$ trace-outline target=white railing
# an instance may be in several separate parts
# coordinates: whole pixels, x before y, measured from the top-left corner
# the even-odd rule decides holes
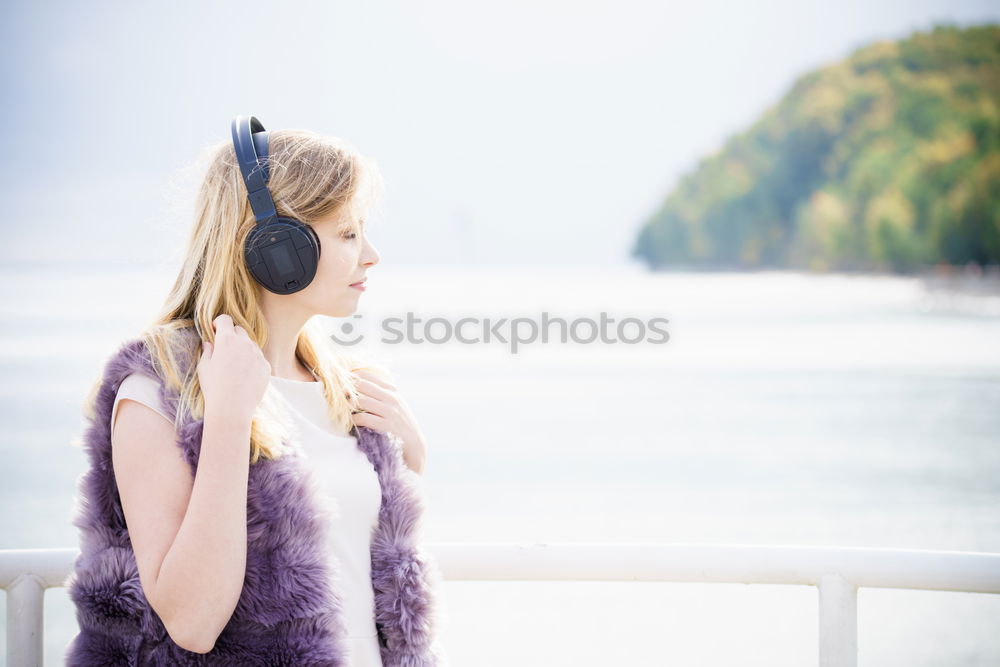
[[[670,543],[437,543],[423,544],[446,580],[579,580],[687,582],[809,585],[819,587],[819,667],[857,667],[857,588],[870,587],[987,593],[1000,594],[1000,553],[887,549],[876,548]],[[43,605],[45,588],[60,587],[70,574],[78,549],[0,550],[0,587],[7,591],[7,666],[12,667],[41,667],[43,652]]]

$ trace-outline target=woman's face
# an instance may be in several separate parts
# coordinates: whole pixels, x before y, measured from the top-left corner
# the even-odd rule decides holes
[[[312,226],[320,240],[320,254],[315,277],[307,287],[292,295],[298,298],[299,303],[312,313],[336,317],[347,317],[356,311],[362,290],[350,285],[366,279],[369,268],[378,263],[379,255],[365,234],[363,219],[355,218],[360,222],[355,225],[344,225],[345,216],[358,215],[351,212],[346,212],[334,218],[316,222]]]

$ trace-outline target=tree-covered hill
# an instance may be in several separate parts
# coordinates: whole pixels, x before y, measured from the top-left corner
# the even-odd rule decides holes
[[[964,29],[943,25],[896,42],[878,42],[862,48],[843,61],[802,76],[780,102],[743,133],[729,139],[718,153],[705,158],[683,178],[641,230],[631,253],[655,268],[798,268],[817,270],[889,270],[906,272],[928,263],[1000,262],[1000,25]]]

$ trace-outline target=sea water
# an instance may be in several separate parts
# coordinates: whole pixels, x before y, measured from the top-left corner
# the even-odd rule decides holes
[[[931,292],[917,278],[785,272],[731,273],[651,273],[632,267],[379,267],[372,268],[355,317],[321,319],[330,334],[378,358],[390,368],[427,441],[425,541],[597,541],[829,545],[1000,552],[1000,298]],[[443,644],[453,665],[816,665],[818,593],[810,586],[618,582],[448,582],[441,591]],[[78,536],[70,521],[76,481],[84,469],[82,399],[116,346],[155,316],[174,275],[160,268],[14,264],[2,270],[9,289],[3,307],[3,411],[0,548],[77,547]],[[862,665],[984,665],[1000,663],[1000,596],[862,588],[859,592],[859,654]],[[518,318],[539,323],[543,313],[576,323],[578,340],[587,339],[587,321],[664,318],[667,342],[561,342],[556,336],[511,347],[509,323],[496,328],[509,341],[482,341],[483,322]],[[46,593],[45,664],[57,666],[77,626],[64,588]],[[400,342],[382,334],[408,315],[425,323]],[[460,343],[448,329],[464,316],[466,340]]]

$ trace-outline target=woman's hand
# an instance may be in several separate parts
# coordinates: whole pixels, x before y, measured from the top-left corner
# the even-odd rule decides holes
[[[215,409],[222,410],[240,419],[251,419],[266,390],[271,372],[271,368],[261,349],[241,326],[234,325],[232,317],[227,314],[221,314],[213,320],[214,344],[203,340],[203,350],[197,369],[198,376],[206,407],[211,405]]]
[[[353,369],[355,385],[359,393],[359,407],[365,412],[356,412],[351,416],[355,424],[387,433],[391,433],[402,442],[404,463],[417,474],[422,472],[426,457],[426,449],[423,436],[408,406],[397,392],[396,387],[373,372],[363,369]]]

